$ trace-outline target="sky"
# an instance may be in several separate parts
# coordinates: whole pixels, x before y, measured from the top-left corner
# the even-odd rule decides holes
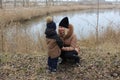
[[[108,1],[117,1],[115,0],[105,0]],[[120,1],[120,0],[117,0],[119,1]]]

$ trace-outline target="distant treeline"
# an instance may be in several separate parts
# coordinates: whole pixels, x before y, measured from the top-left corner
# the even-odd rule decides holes
[[[99,3],[106,4],[115,4],[113,3],[104,1],[106,0],[96,0],[92,1],[84,0],[80,0],[76,1],[72,0],[0,0],[0,6],[1,10],[3,8],[9,7],[7,8],[14,7],[32,7],[41,6],[39,7],[48,6],[60,5],[64,5],[79,4],[95,4],[99,1]],[[117,4],[119,2],[116,0]]]

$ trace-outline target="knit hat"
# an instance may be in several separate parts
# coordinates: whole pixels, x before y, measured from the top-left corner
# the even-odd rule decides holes
[[[47,16],[46,18],[46,22],[49,23],[53,21],[53,18],[51,16]]]
[[[68,17],[64,17],[59,24],[59,26],[61,26],[67,28],[68,28],[69,24],[69,22]]]
[[[47,28],[50,29],[56,30],[56,26],[55,22],[54,22],[52,17],[50,16],[49,15],[46,19],[47,24]]]

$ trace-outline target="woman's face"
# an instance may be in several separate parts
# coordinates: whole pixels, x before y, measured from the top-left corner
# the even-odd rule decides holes
[[[64,36],[65,34],[65,28],[60,26],[58,30],[59,30],[59,32],[60,36]]]
[[[64,36],[67,35],[67,34],[69,30],[68,28],[60,27],[59,28],[59,32],[60,36]]]

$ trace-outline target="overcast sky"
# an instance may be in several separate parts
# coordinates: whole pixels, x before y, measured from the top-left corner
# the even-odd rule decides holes
[[[115,0],[105,0],[108,1],[117,1]],[[120,0],[117,0],[119,1],[120,1]]]

